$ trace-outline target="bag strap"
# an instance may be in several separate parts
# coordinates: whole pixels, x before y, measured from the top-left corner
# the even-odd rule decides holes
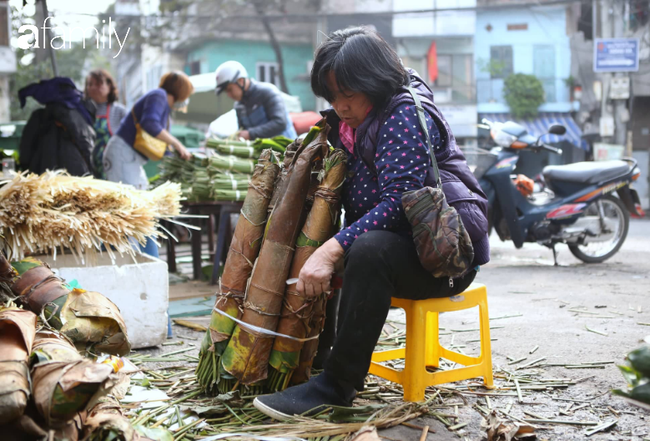
[[[432,161],[432,166],[435,180],[437,184],[438,188],[442,189],[441,179],[437,162],[435,156],[426,124],[423,106],[422,108],[421,103],[416,91],[411,87],[407,87],[414,101],[416,107],[418,119],[421,126],[422,130],[425,135],[427,145]]]
[[[134,124],[137,126],[139,124],[135,114],[134,109],[135,106],[134,105],[131,112],[134,122]]]

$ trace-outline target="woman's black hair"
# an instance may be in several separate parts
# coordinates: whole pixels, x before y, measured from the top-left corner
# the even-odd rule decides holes
[[[365,93],[374,106],[381,106],[402,86],[408,84],[409,76],[397,54],[379,34],[373,30],[362,27],[353,27],[348,29],[334,31],[328,37],[316,50],[314,63],[311,73],[311,86],[315,95],[324,98],[329,102],[333,102],[334,92],[327,86],[327,78],[329,71],[333,72],[340,90]]]

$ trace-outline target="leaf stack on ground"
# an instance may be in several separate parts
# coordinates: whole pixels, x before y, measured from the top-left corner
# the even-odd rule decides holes
[[[27,253],[55,253],[59,250],[68,249],[80,258],[89,257],[105,248],[110,257],[114,257],[116,253],[134,255],[133,239],[144,245],[148,237],[165,237],[157,228],[159,219],[170,219],[180,214],[180,188],[178,184],[167,183],[151,191],[139,191],[130,186],[86,177],[73,177],[61,172],[47,172],[41,175],[22,173],[0,187],[0,233],[3,237],[4,251],[10,260],[20,259]]]
[[[19,275],[11,288],[16,297],[16,302],[37,315],[42,315],[49,324],[73,341],[79,350],[89,350],[116,355],[126,355],[131,351],[125,324],[118,307],[106,297],[99,293],[76,288],[70,289],[63,280],[57,277],[45,263],[33,258],[29,257],[13,265]]]

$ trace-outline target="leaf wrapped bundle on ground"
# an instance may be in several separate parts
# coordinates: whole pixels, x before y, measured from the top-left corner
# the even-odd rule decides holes
[[[107,364],[96,363],[79,355],[72,342],[63,335],[54,331],[40,330],[36,335],[30,360],[31,366],[32,391],[36,408],[48,428],[63,427],[80,412],[94,405],[98,399],[107,394],[115,384],[118,378],[114,373],[113,367]]]
[[[286,283],[293,257],[295,243],[301,227],[300,223],[310,182],[312,166],[316,161],[324,159],[328,151],[327,138],[329,126],[318,133],[312,142],[302,144],[289,168],[286,190],[274,208],[267,226],[263,244],[252,274],[250,284],[246,292],[242,321],[255,327],[275,332],[281,311]],[[269,358],[273,343],[273,338],[238,324],[221,359],[222,365],[227,372],[234,376],[244,385],[258,384],[267,377]]]
[[[31,352],[37,325],[37,316],[32,312],[16,308],[0,308],[0,425],[8,423],[21,417],[24,412],[31,394],[30,389],[28,361]]]
[[[229,249],[214,308],[234,318],[239,318],[248,280],[259,252],[267,218],[267,209],[274,187],[274,183],[279,171],[279,165],[274,153],[270,150],[264,150],[260,157],[251,181]],[[209,329],[205,336],[197,369],[197,377],[202,387],[212,392],[220,379],[219,360],[234,330],[235,323],[226,316],[215,311],[212,314]]]
[[[4,236],[4,250],[9,260],[21,259],[25,253],[56,253],[58,249],[68,248],[83,261],[91,255],[102,251],[102,245],[111,258],[117,253],[135,255],[136,251],[133,246],[133,239],[144,244],[148,237],[165,237],[158,229],[159,218],[171,218],[180,214],[180,185],[167,182],[151,191],[136,191],[132,186],[95,179],[91,177],[73,177],[59,171],[40,175],[21,173],[0,188],[0,235]]]
[[[113,396],[108,396],[100,399],[98,403],[89,411],[83,421],[83,437],[84,441],[145,441],[149,439],[139,434],[125,415],[118,401]],[[166,431],[171,439],[171,435],[167,431],[161,428],[157,430],[163,434],[156,439],[161,439]]]
[[[99,293],[76,288],[72,290],[61,279],[56,276],[45,263],[30,257],[14,264],[19,276],[11,288],[17,297],[17,301],[26,308],[38,315],[42,314],[49,324],[72,340],[79,350],[92,350],[117,355],[127,355],[130,351],[130,345],[124,321],[117,306],[104,296]]]
[[[324,161],[320,184],[315,193],[314,202],[296,243],[296,248],[289,276],[290,279],[298,278],[303,265],[316,250],[320,246],[332,236],[338,218],[340,194],[346,175],[346,153],[340,150],[334,150]],[[280,320],[277,329],[277,333],[301,339],[308,336],[311,316],[311,301],[321,299],[310,299],[298,294],[295,283],[287,286]],[[269,389],[275,391],[285,389],[294,371],[298,368],[303,342],[280,337],[276,337],[270,359]]]

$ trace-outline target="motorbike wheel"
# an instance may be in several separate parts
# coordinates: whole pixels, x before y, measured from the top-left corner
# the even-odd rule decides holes
[[[629,214],[626,208],[619,199],[611,195],[607,195],[590,205],[584,212],[583,216],[598,216],[598,202],[601,202],[606,222],[610,228],[613,228],[613,236],[610,240],[602,242],[594,242],[583,245],[575,244],[569,246],[571,253],[576,257],[586,263],[599,263],[603,262],[616,254],[624,242],[628,233],[629,225]]]

